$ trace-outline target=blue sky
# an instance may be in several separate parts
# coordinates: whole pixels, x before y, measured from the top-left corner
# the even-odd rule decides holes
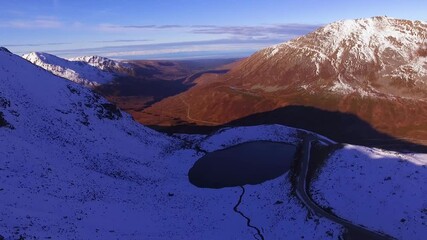
[[[104,0],[100,1],[88,0],[30,0],[10,1],[0,0],[0,45],[5,46],[17,54],[21,54],[33,51],[45,51],[64,57],[70,57],[84,55],[98,55],[121,59],[197,58],[214,57],[239,57],[248,55],[261,48],[288,40],[312,31],[325,24],[338,20],[388,15],[392,17],[427,21],[427,0],[360,0],[356,1],[320,0],[159,0]]]

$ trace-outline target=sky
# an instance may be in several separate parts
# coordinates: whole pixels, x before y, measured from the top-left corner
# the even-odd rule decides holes
[[[356,1],[330,0],[119,0],[22,0],[18,1],[0,0],[0,45],[19,55],[34,51],[48,52],[63,57],[73,57],[85,55],[98,55],[116,59],[174,59],[197,58],[227,58],[247,56],[258,50],[271,45],[283,42],[308,33],[324,25],[338,20],[382,16],[427,21],[427,0],[360,0]]]

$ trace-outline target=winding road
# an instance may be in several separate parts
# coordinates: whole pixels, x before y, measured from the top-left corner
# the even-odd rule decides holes
[[[190,105],[181,97],[183,96],[179,96],[179,98],[184,105],[185,105],[187,110],[186,111],[186,118],[194,122],[199,123],[197,122],[211,125],[219,125],[219,123],[215,122],[201,120],[192,118],[191,115],[191,110]]]
[[[219,69],[215,70],[215,69],[213,70],[206,70],[195,73],[187,77],[183,82],[186,83],[192,83],[197,79],[203,75],[206,74],[221,74],[221,75],[226,73],[230,70],[228,69]]]
[[[326,218],[334,222],[343,226],[347,231],[347,233],[351,233],[350,235],[350,239],[359,239],[382,240],[389,240],[394,238],[385,234],[373,231],[344,219],[334,215],[326,211],[312,200],[307,193],[307,175],[309,166],[310,158],[311,146],[312,142],[322,140],[313,135],[308,135],[304,138],[303,143],[300,171],[297,178],[296,187],[296,195],[308,209],[311,213],[317,215],[317,216]]]

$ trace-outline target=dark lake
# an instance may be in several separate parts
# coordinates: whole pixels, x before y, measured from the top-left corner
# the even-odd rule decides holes
[[[263,141],[255,141],[241,144],[225,149],[209,153],[199,159],[189,171],[189,179],[192,184],[198,187],[205,188],[219,188],[241,186],[248,184],[258,184],[268,180],[274,179],[282,175],[289,170],[294,160],[296,150],[296,146],[283,143]]]

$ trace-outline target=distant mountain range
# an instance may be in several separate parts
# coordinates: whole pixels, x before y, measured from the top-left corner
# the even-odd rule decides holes
[[[40,67],[56,75],[86,86],[93,88],[110,83],[118,78],[128,77],[144,80],[179,81],[184,81],[189,84],[193,83],[186,78],[201,71],[214,69],[223,65],[235,62],[238,59],[179,60],[175,61],[167,60],[140,60],[118,61],[98,56],[84,56],[66,59],[47,53],[41,52],[33,52],[22,56],[23,58]]]
[[[23,58],[40,67],[54,74],[90,88],[101,94],[109,100],[118,105],[122,109],[126,110],[132,114],[136,114],[143,109],[155,102],[169,96],[175,95],[188,89],[193,85],[195,80],[204,74],[204,71],[216,68],[225,64],[232,63],[237,59],[191,60],[176,61],[150,60],[116,61],[104,57],[96,56],[85,56],[68,59],[61,58],[47,53],[37,52],[33,52],[22,56]]]

